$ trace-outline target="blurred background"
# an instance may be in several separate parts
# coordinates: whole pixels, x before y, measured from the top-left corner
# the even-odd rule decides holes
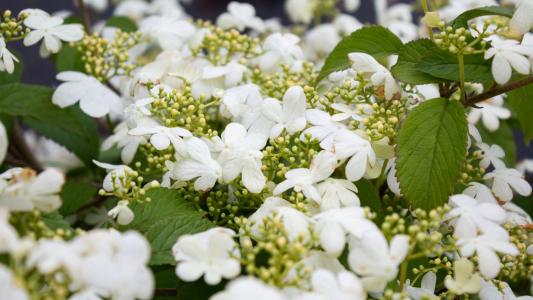
[[[16,55],[22,58],[24,65],[22,81],[26,83],[49,85],[57,85],[55,77],[56,71],[51,58],[45,59],[40,58],[38,52],[38,47],[24,47],[20,41],[11,49],[15,50]],[[75,16],[79,13],[77,8],[74,4],[75,0],[0,0],[0,10],[12,10],[15,14],[26,8],[39,8],[51,13],[67,10],[72,12]],[[183,7],[188,14],[194,18],[198,18],[208,20],[215,21],[218,15],[225,11],[228,4],[231,0],[191,0],[187,1],[181,1]],[[278,18],[284,23],[288,23],[284,8],[284,0],[235,0],[239,2],[246,2],[251,4],[255,7],[257,15],[263,19],[272,18]],[[374,5],[374,0],[361,0],[361,4],[358,10],[354,15],[361,23],[373,23],[375,18]],[[533,142],[526,146],[521,131],[516,129],[512,131],[515,137],[517,149],[517,161],[521,160],[527,157],[533,158]],[[105,11],[96,15],[92,13],[91,20],[93,24],[99,20],[108,18],[112,13],[114,7],[112,6]],[[413,0],[388,0],[389,5],[401,2],[406,3],[413,3]],[[530,173],[528,180],[533,184],[533,177]]]

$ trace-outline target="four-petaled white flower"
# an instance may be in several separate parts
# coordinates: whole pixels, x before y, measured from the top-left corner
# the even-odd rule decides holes
[[[129,166],[125,165],[114,165],[93,160],[93,163],[99,167],[104,169],[108,172],[103,181],[102,186],[103,189],[108,192],[112,192],[115,191],[115,187],[119,191],[123,191],[124,187],[123,179],[122,181],[121,178],[125,177],[126,173],[134,172]]]
[[[256,14],[255,8],[251,5],[247,3],[241,3],[233,1],[229,3],[227,8],[228,12],[222,14],[218,17],[216,25],[224,29],[236,28],[240,31],[244,31],[247,27],[255,30],[261,32],[266,28],[261,18],[257,17]]]
[[[528,196],[532,193],[532,188],[528,182],[522,178],[522,174],[515,169],[507,168],[501,168],[493,171],[487,174],[482,178],[485,180],[492,181],[492,190],[495,195],[501,200],[507,202],[513,199],[513,189],[519,194],[523,196]]]
[[[274,72],[280,69],[282,64],[286,64],[294,67],[294,64],[302,60],[304,56],[302,50],[298,45],[300,38],[294,34],[288,33],[283,34],[281,33],[275,33],[270,35],[265,39],[263,47],[264,53],[256,59],[261,70],[268,73]]]
[[[118,202],[116,206],[109,211],[108,214],[111,218],[116,219],[118,224],[122,225],[126,225],[130,224],[133,220],[134,218],[134,214],[132,210],[131,210],[128,205],[130,203],[126,200],[122,200]]]
[[[472,294],[477,293],[480,289],[482,280],[478,273],[474,273],[474,267],[473,263],[463,258],[462,259],[456,260],[453,267],[454,271],[454,279],[451,275],[447,275],[444,282],[446,287],[452,292],[457,295],[468,294]]]
[[[323,300],[365,300],[367,295],[365,290],[361,281],[357,276],[350,272],[345,270],[341,271],[336,274],[328,270],[322,269],[314,271],[311,277],[311,293],[295,297],[295,300],[314,300],[318,299]]]
[[[346,130],[341,130],[334,136],[334,151],[338,159],[342,160],[349,158],[345,168],[346,178],[351,181],[356,181],[363,177],[367,171],[375,166],[377,162],[376,154],[373,149],[369,141],[363,138],[359,135],[353,132]]]
[[[408,252],[409,244],[409,237],[405,235],[397,235],[393,237],[389,246],[386,239],[379,230],[372,230],[363,234],[361,239],[351,244],[348,260],[351,269],[361,276],[365,289],[369,292],[379,292],[383,291],[389,281],[394,280],[398,273],[398,267],[404,259]]]
[[[315,186],[320,194],[320,200],[318,203],[320,206],[320,210],[323,211],[343,207],[360,206],[360,200],[356,193],[358,191],[356,186],[350,180],[329,178]]]
[[[526,75],[530,73],[530,63],[527,56],[533,56],[533,49],[524,45],[521,45],[517,40],[506,40],[498,38],[494,38],[491,42],[491,47],[485,53],[484,57],[487,59],[493,58],[492,65],[492,73],[495,80],[498,84],[505,84],[511,79],[512,73],[512,69],[516,70],[518,73]]]
[[[278,100],[271,98],[265,99],[262,106],[262,110],[263,114],[276,123],[272,128],[270,132],[270,137],[275,138],[279,136],[284,129],[290,134],[295,133],[304,129],[306,125],[306,120],[305,116],[306,110],[306,97],[303,89],[299,86],[293,86],[286,91],[283,98],[283,102],[281,104]]]
[[[331,151],[332,149],[335,136],[338,132],[346,127],[344,124],[337,122],[326,112],[321,110],[315,109],[310,109],[306,111],[306,119],[312,126],[308,128],[302,133],[301,138],[303,140],[305,140],[306,135],[310,135],[313,139],[317,139],[320,141],[320,145],[322,149]]]
[[[407,283],[404,288],[407,293],[413,300],[432,299],[437,299],[437,296],[435,294],[435,290],[437,278],[436,274],[433,272],[427,272],[422,278],[420,288],[416,288]]]
[[[339,256],[344,249],[348,235],[353,238],[361,239],[364,233],[366,232],[378,230],[377,226],[371,221],[365,218],[365,214],[363,209],[359,207],[348,207],[346,208],[331,210],[316,215],[312,218],[316,221],[316,230],[317,234],[320,238],[320,244],[327,254],[335,256]]]
[[[237,257],[239,253],[233,238],[235,234],[232,230],[225,228],[217,227],[208,230],[204,232],[192,235],[182,235],[172,249],[173,254],[177,262],[176,273],[179,278],[188,281],[194,281],[198,279],[203,275],[206,283],[210,285],[217,285],[223,278],[230,279],[239,275],[240,271],[240,265]]]
[[[389,100],[393,98],[396,94],[400,93],[400,87],[394,78],[389,70],[378,62],[371,56],[365,53],[354,53],[349,53],[348,57],[352,63],[352,69],[360,73],[362,73],[369,77],[372,84],[377,87],[383,86],[384,90],[384,95],[385,99]]]
[[[511,112],[506,108],[502,106],[504,101],[502,96],[496,96],[492,98],[476,104],[480,108],[473,108],[468,115],[468,121],[472,124],[476,124],[481,119],[483,124],[489,131],[493,132],[497,130],[500,126],[500,119],[504,120],[511,118]]]
[[[248,133],[245,127],[238,123],[230,123],[225,129],[221,136],[222,148],[217,160],[222,167],[222,178],[225,183],[230,182],[242,174],[243,185],[252,193],[258,193],[262,191],[265,185],[266,179],[261,170],[262,165],[261,160],[263,156],[261,150],[265,147],[267,137],[261,134]]]
[[[175,150],[179,153],[183,153],[184,147],[183,137],[190,137],[192,136],[191,132],[183,128],[179,127],[168,127],[157,125],[151,126],[140,126],[130,130],[129,133],[130,135],[139,136],[150,135],[150,143],[158,150],[166,150],[171,144]]]
[[[42,14],[30,14],[24,21],[24,25],[33,30],[24,38],[24,46],[30,46],[37,43],[42,39],[44,40],[41,49],[42,53],[58,53],[61,47],[61,41],[72,42],[78,41],[82,39],[84,34],[81,24],[63,24],[64,20],[60,17],[56,17],[40,13]]]
[[[505,168],[505,163],[501,160],[505,155],[504,151],[499,145],[493,144],[495,145],[490,145],[483,143],[477,145],[482,152],[482,158],[479,164],[481,168],[487,169],[491,164],[497,169],[501,168]]]
[[[0,206],[6,207],[12,211],[30,211],[36,208],[45,212],[52,212],[61,206],[61,199],[59,194],[65,181],[64,176],[61,172],[55,169],[49,169],[44,171],[38,175],[31,169],[14,168],[7,171],[0,175]]]
[[[52,96],[52,102],[62,108],[72,105],[79,101],[80,108],[83,112],[92,117],[98,118],[106,115],[111,112],[121,113],[122,107],[122,102],[119,96],[115,94],[112,90],[93,77],[79,72],[71,71],[68,71],[57,74],[57,79],[65,82],[59,85]]]
[[[285,175],[286,180],[278,184],[275,188],[273,192],[274,195],[278,195],[292,188],[298,192],[302,192],[306,197],[315,201],[316,202],[320,202],[321,198],[319,191],[317,189],[316,184],[326,179],[334,172],[337,162],[334,154],[327,151],[321,151],[313,160],[309,169],[305,168],[301,168],[289,170]]]
[[[15,55],[14,55],[8,50],[5,41],[4,37],[0,37],[0,71],[6,71],[10,74],[12,74],[15,68],[14,62],[19,62]]]
[[[218,162],[212,158],[207,144],[200,139],[195,137],[191,137],[185,141],[187,157],[177,161],[173,168],[173,174],[175,179],[185,181],[195,179],[194,188],[199,191],[207,191],[213,187],[222,174],[222,169]]]
[[[477,232],[473,231],[461,237],[457,242],[461,256],[470,257],[476,253],[478,259],[477,262],[480,272],[485,278],[490,279],[495,278],[498,274],[500,270],[500,260],[496,252],[502,253],[507,255],[516,256],[519,252],[515,245],[508,241],[509,238],[507,234],[502,235],[498,232],[488,233],[477,235]]]

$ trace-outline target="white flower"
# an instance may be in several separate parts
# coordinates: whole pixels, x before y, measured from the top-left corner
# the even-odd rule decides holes
[[[292,22],[299,22],[307,24],[310,23],[313,17],[316,4],[314,0],[289,0],[285,2],[285,9],[289,16]]]
[[[412,6],[406,3],[400,3],[387,7],[387,0],[374,0],[377,23],[387,28],[400,38],[405,43],[418,37],[418,28],[412,21]]]
[[[523,196],[530,196],[532,189],[530,185],[527,181],[523,179],[521,174],[516,169],[506,168],[500,168],[502,169],[497,169],[487,174],[482,178],[485,180],[492,180],[492,190],[497,197],[506,202],[510,201],[513,197],[513,189],[519,194]]]
[[[291,207],[291,204],[287,201],[281,198],[275,197],[268,197],[263,203],[248,219],[252,224],[252,233],[257,236],[261,236],[259,228],[265,218],[270,217],[274,214],[279,218],[288,234],[288,237],[290,241],[296,240],[297,238],[302,237],[306,240],[308,240],[311,234],[308,226],[312,223],[311,219],[301,212]]]
[[[327,151],[321,151],[313,160],[309,169],[305,168],[301,168],[289,170],[285,175],[286,180],[278,184],[275,188],[273,192],[274,195],[278,195],[293,187],[297,192],[301,191],[306,197],[320,203],[321,198],[320,194],[315,185],[329,177],[334,172],[336,165],[336,160],[335,155]]]
[[[262,108],[263,114],[276,123],[272,128],[270,134],[271,139],[279,136],[285,128],[288,134],[293,134],[304,129],[306,125],[305,113],[306,111],[306,97],[303,89],[299,86],[293,86],[286,91],[283,98],[283,103],[280,103],[278,100],[270,98],[264,100]]]
[[[527,172],[528,173],[533,173],[533,159],[524,159],[517,163],[515,168],[522,174],[525,176]]]
[[[7,133],[5,127],[1,121],[0,122],[0,165],[1,165],[5,158],[7,154],[8,146],[8,138]]]
[[[192,40],[197,34],[201,37],[195,27],[191,22],[180,19],[179,15],[166,14],[164,15],[155,15],[148,17],[141,22],[139,28],[143,37],[157,41],[163,50],[170,50],[179,49]]]
[[[262,20],[255,16],[256,12],[254,7],[247,3],[241,3],[233,1],[229,3],[227,8],[228,12],[221,14],[217,19],[217,25],[223,29],[236,28],[240,31],[244,31],[246,28],[250,28],[260,32],[264,30],[265,26]]]
[[[370,105],[358,104],[356,108],[354,108],[345,104],[339,103],[334,103],[330,106],[335,110],[341,112],[336,114],[332,116],[333,121],[339,122],[351,119],[358,121],[363,121],[364,117],[363,113],[371,113],[372,109]]]
[[[478,273],[474,273],[474,267],[473,263],[463,258],[455,261],[454,264],[454,271],[455,279],[451,275],[447,275],[444,282],[446,287],[452,292],[457,295],[466,294],[472,294],[477,293],[480,289],[482,280]]]
[[[298,45],[300,38],[294,34],[288,33],[283,34],[281,33],[273,33],[266,38],[263,45],[264,53],[257,58],[257,62],[261,70],[268,73],[272,73],[280,69],[282,64],[286,64],[292,66],[297,62],[303,59],[304,56],[302,50]]]
[[[365,232],[378,230],[375,224],[369,220],[365,218],[365,214],[363,209],[359,207],[346,207],[348,208],[330,210],[316,215],[312,218],[316,221],[316,232],[320,238],[320,244],[327,254],[335,256],[339,256],[344,249],[347,235],[358,239],[362,238]]]
[[[36,208],[45,212],[52,212],[61,206],[61,199],[59,194],[65,181],[63,174],[55,169],[49,169],[42,172],[37,176],[33,170],[16,168],[9,170],[0,175],[0,206],[4,206],[13,211],[30,211]]]
[[[504,120],[511,117],[511,112],[506,108],[502,106],[504,101],[502,96],[495,96],[495,97],[476,104],[480,108],[472,108],[468,116],[468,122],[472,124],[476,124],[481,119],[482,123],[489,131],[494,132],[499,128],[500,124],[500,119]]]
[[[134,171],[127,165],[113,165],[105,163],[100,162],[93,160],[93,163],[99,167],[105,169],[109,173],[105,177],[102,186],[105,191],[110,192],[115,191],[115,187],[120,191],[124,190],[123,181],[120,177],[125,177],[127,173],[130,173]]]
[[[477,262],[480,272],[485,278],[490,279],[495,278],[498,274],[500,270],[500,261],[497,252],[513,256],[516,256],[519,252],[515,245],[508,241],[509,238],[507,234],[503,235],[496,232],[492,233],[486,233],[479,235],[475,232],[470,232],[469,235],[463,236],[457,242],[458,247],[459,245],[460,254],[465,257],[471,257],[475,252],[478,258]]]
[[[245,299],[264,300],[287,300],[285,296],[277,289],[264,283],[255,277],[241,277],[232,281],[226,286],[224,291],[219,292],[212,296],[209,300],[241,300]]]
[[[511,33],[517,33],[520,35],[522,35],[529,32],[533,25],[533,16],[531,13],[533,10],[533,1],[527,0],[518,0],[516,5],[516,9],[509,24]]]
[[[311,278],[312,292],[309,294],[301,296],[295,298],[295,300],[313,300],[317,299],[324,300],[365,300],[367,296],[360,279],[352,273],[348,271],[340,271],[339,273],[335,274],[327,270],[320,269],[313,272]]]
[[[375,166],[377,162],[376,155],[369,141],[355,133],[347,130],[341,130],[334,136],[334,151],[337,158],[341,160],[350,158],[347,163],[345,168],[346,178],[351,181],[356,181],[363,177],[363,176],[367,171]]]
[[[305,136],[309,134],[312,138],[317,139],[321,142],[320,145],[322,149],[327,150],[332,150],[335,135],[346,126],[341,123],[336,122],[327,112],[317,109],[310,109],[306,111],[306,119],[312,126],[306,129],[302,134],[300,138],[304,141],[306,140]]]
[[[317,185],[316,187],[321,196],[319,203],[321,212],[322,211],[344,207],[356,206],[360,206],[360,201],[357,195],[357,187],[353,183],[348,180],[342,179],[327,178],[327,179]]]
[[[360,4],[360,0],[344,0],[344,4],[345,8],[348,12],[354,12],[359,8]]]
[[[436,299],[435,290],[437,278],[436,274],[433,272],[428,272],[422,277],[421,284],[421,288],[416,288],[407,284],[405,286],[405,290],[410,297],[415,300],[430,299]]]
[[[350,266],[358,275],[362,276],[363,285],[368,292],[379,292],[383,291],[387,283],[396,278],[398,271],[398,267],[404,259],[407,254],[409,245],[409,237],[405,235],[398,235],[394,236],[389,245],[382,233],[378,230],[372,230],[363,234],[361,239],[352,244],[349,255],[348,260]]]
[[[308,59],[316,59],[327,56],[335,47],[341,39],[337,29],[332,23],[318,25],[309,30],[305,35],[304,40],[304,49],[306,53]]]
[[[387,164],[386,171],[388,171],[387,178],[387,183],[389,190],[393,192],[396,195],[401,196],[402,194],[401,192],[399,183],[396,176],[396,158],[394,158],[389,160]]]
[[[81,110],[91,117],[99,118],[111,112],[122,113],[122,103],[120,98],[110,89],[104,85],[94,77],[86,75],[80,72],[71,71],[67,71],[57,74],[57,79],[65,82],[59,85],[52,96],[52,102],[62,108],[72,105],[79,101]]]
[[[482,152],[482,158],[479,163],[480,167],[486,169],[492,164],[496,169],[505,168],[505,163],[501,160],[505,155],[504,151],[499,145],[493,144],[495,145],[490,145],[483,143],[477,145]]]
[[[14,64],[14,60],[15,62],[19,62],[15,55],[12,54],[7,48],[5,41],[3,37],[0,37],[0,71],[6,71],[10,74],[12,74],[15,68]]]
[[[222,112],[227,111],[229,115],[228,117],[239,118],[243,118],[254,107],[260,106],[263,101],[259,89],[259,87],[253,84],[245,84],[229,89],[225,91],[222,97],[222,105],[221,110]],[[245,123],[244,121],[239,123]]]
[[[498,203],[491,190],[486,185],[476,182],[470,182],[468,186],[463,192],[463,194],[467,195],[473,198],[479,202],[481,203],[486,202],[484,203],[489,203],[498,204]]]
[[[491,42],[491,47],[485,53],[484,58],[487,59],[493,58],[492,65],[492,73],[495,80],[498,84],[505,84],[511,79],[512,69],[516,70],[518,73],[526,75],[530,73],[530,63],[527,57],[533,55],[533,49],[519,43],[518,41],[512,40],[506,40],[495,38]]]
[[[13,275],[11,271],[3,265],[0,265],[0,294],[2,297],[2,299],[11,300],[28,300],[30,299],[27,293],[27,291],[20,287]]]
[[[114,134],[110,135],[102,144],[102,150],[108,150],[112,148],[116,144],[118,148],[121,148],[121,159],[123,163],[128,164],[132,162],[139,146],[146,143],[146,138],[139,136],[133,136],[128,134],[129,130],[128,126],[125,121],[117,125],[114,130]]]
[[[508,202],[501,206],[506,210],[507,214],[507,218],[506,223],[513,225],[520,226],[524,226],[533,223],[533,222],[531,218],[528,213],[521,208],[515,204],[511,202]]]
[[[42,39],[44,40],[43,45],[47,52],[52,53],[57,53],[61,47],[61,41],[72,42],[78,41],[82,39],[84,34],[81,24],[69,24],[63,25],[64,20],[62,18],[50,16],[46,14],[30,14],[24,21],[24,25],[33,30],[24,38],[24,46],[30,46],[38,42]]]
[[[212,80],[223,79],[224,85],[227,88],[234,87],[243,80],[243,76],[246,71],[246,67],[238,63],[235,62],[231,62],[223,66],[207,66],[203,68],[202,79],[208,80]]]
[[[455,228],[455,234],[460,237],[467,236],[472,232],[476,232],[479,230],[484,233],[497,232],[502,234],[506,234],[506,231],[499,225],[504,223],[506,219],[506,212],[496,203],[479,202],[472,198],[466,195],[452,195],[449,200],[452,210],[447,215],[448,218],[453,219],[452,223]]]
[[[84,3],[89,7],[99,12],[102,12],[106,10],[108,6],[108,0],[84,0]]]
[[[19,246],[19,239],[18,234],[15,229],[11,225],[9,222],[9,211],[5,208],[0,206],[0,254],[4,254],[7,253],[12,254],[16,251]]]
[[[230,279],[239,275],[240,271],[240,265],[238,260],[234,256],[239,254],[234,239],[233,241],[234,233],[231,229],[216,227],[208,230],[204,232],[192,235],[182,235],[172,249],[173,254],[177,262],[176,273],[179,278],[188,281],[194,281],[198,279],[203,275],[206,283],[210,285],[217,285],[223,278]]]
[[[121,225],[126,225],[130,224],[133,220],[134,218],[134,214],[132,210],[128,207],[129,202],[126,200],[120,200],[114,208],[109,211],[108,214],[111,218],[117,219],[117,223]]]
[[[266,137],[260,134],[248,133],[243,125],[236,123],[229,123],[226,127],[221,137],[223,145],[217,160],[222,167],[222,178],[225,183],[230,182],[242,174],[243,185],[252,193],[259,193],[264,187],[266,180],[261,170],[262,150],[266,143]]]
[[[142,125],[129,131],[129,135],[139,136],[150,135],[150,143],[158,150],[163,150],[167,149],[171,144],[178,153],[182,153],[184,146],[183,137],[189,137],[193,135],[187,130],[180,127],[173,127],[171,128],[163,126],[157,125]]]
[[[396,81],[389,70],[382,65],[377,62],[373,57],[368,54],[364,53],[350,53],[348,56],[352,64],[352,69],[360,73],[362,73],[368,76],[372,84],[377,87],[384,86],[384,93],[385,99],[389,100],[393,98],[396,94],[401,92],[400,86]]]
[[[173,169],[173,174],[176,179],[185,181],[189,180],[196,179],[194,185],[195,189],[201,191],[207,191],[213,187],[222,174],[221,166],[211,156],[207,144],[200,139],[195,137],[191,137],[185,141],[188,157],[177,161]]]

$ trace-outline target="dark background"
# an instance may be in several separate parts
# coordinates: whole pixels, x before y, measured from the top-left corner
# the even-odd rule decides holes
[[[38,46],[28,47],[24,47],[21,42],[16,43],[10,43],[10,49],[14,49],[17,56],[21,57],[24,63],[24,67],[22,81],[26,83],[49,85],[56,85],[55,75],[56,71],[53,63],[50,58],[46,59],[41,59],[38,54]],[[74,0],[0,0],[0,11],[9,9],[16,13],[25,8],[40,8],[50,13],[61,10],[69,10],[76,14],[78,13],[77,9],[74,4]],[[218,15],[225,11],[228,3],[232,0],[192,0],[190,4],[182,4],[187,13],[193,17],[215,21]],[[252,4],[256,9],[256,14],[264,19],[276,17],[286,24],[287,20],[284,10],[284,0],[236,0],[239,2],[246,2]],[[369,23],[374,22],[375,17],[373,0],[361,0],[361,5],[358,11],[354,15],[363,23]],[[514,132],[517,148],[517,160],[527,157],[533,157],[533,141],[527,148],[524,143],[520,130]],[[101,19],[105,19],[111,15],[113,9],[111,6],[106,12],[96,15],[92,14],[92,22]],[[413,1],[407,0],[389,0],[389,5],[400,2],[409,3],[413,3]],[[533,183],[533,178],[529,177],[529,181]]]

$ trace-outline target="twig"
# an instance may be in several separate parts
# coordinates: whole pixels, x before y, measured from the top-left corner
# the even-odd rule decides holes
[[[13,150],[17,155],[20,160],[25,162],[27,166],[33,169],[38,172],[42,171],[44,169],[34,156],[32,150],[28,146],[24,138],[23,133],[18,122],[15,122],[13,128],[13,133],[11,137],[11,142],[14,149]]]
[[[76,0],[76,3],[79,9],[80,14],[82,19],[83,25],[87,33],[90,34],[91,32],[91,23],[89,13],[85,5],[84,0]]]
[[[491,89],[486,92],[467,98],[465,102],[465,106],[471,106],[477,103],[501,94],[523,87],[533,83],[533,76],[529,76],[520,80],[496,87]]]

